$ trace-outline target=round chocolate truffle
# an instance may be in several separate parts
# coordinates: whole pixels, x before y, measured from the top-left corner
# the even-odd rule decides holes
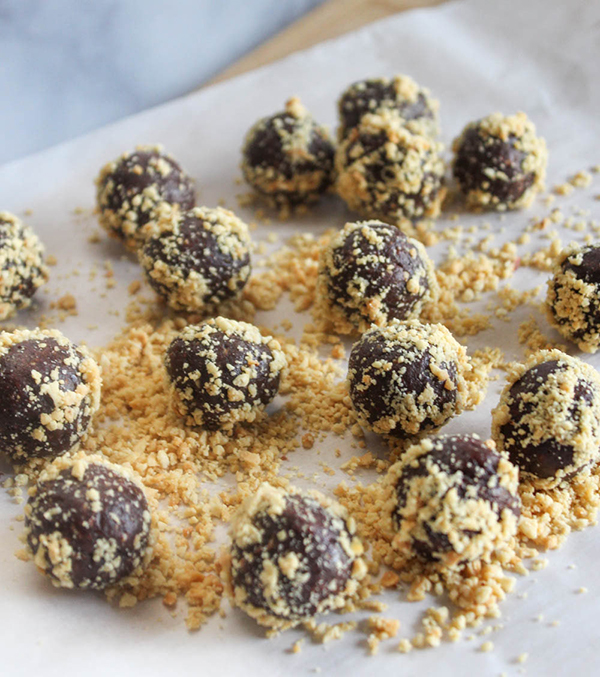
[[[72,458],[64,457],[53,463],[44,470],[30,496],[25,512],[25,531],[27,546],[39,570],[48,576],[56,587],[87,589],[103,589],[140,570],[150,560],[150,512],[142,486],[121,467],[105,461],[100,457],[79,454]]]
[[[282,372],[286,365],[286,360],[278,342],[270,336],[262,336],[258,328],[248,323],[218,317],[197,325],[188,325],[168,347],[166,358],[166,368],[173,387],[173,401],[176,410],[187,419],[188,425],[196,425],[211,429],[231,429],[237,422],[252,422],[260,418],[266,406],[278,393]]]
[[[492,435],[499,450],[507,452],[512,462],[519,466],[522,474],[539,487],[551,487],[571,478],[600,459],[600,377],[593,367],[558,350],[543,350],[533,355],[526,363],[515,366],[511,371],[497,407],[493,411]]]
[[[377,114],[366,114],[340,145],[336,153],[337,191],[351,209],[368,218],[379,218],[386,222],[399,226],[410,234],[414,233],[414,225],[424,219],[438,217],[445,192],[443,185],[444,164],[438,153],[442,147],[429,137],[410,133],[402,124],[401,118],[388,110]]]
[[[434,430],[444,425],[449,419],[463,410],[468,402],[468,387],[464,376],[471,369],[465,348],[457,342],[447,328],[438,324],[424,324],[416,320],[401,322],[393,319],[386,327],[374,327],[365,333],[353,347],[349,358],[348,383],[352,404],[360,425],[369,430],[399,438],[405,438]]]
[[[7,212],[0,212],[0,320],[4,320],[14,315],[16,311],[28,307],[31,303],[31,298],[39,287],[48,280],[48,270],[44,263],[44,248],[35,233],[15,216]]]
[[[366,566],[361,557],[364,548],[356,536],[354,521],[348,518],[344,508],[316,492],[302,493],[295,489],[284,490],[264,483],[257,492],[247,498],[233,517],[231,528],[232,543],[228,578],[234,603],[262,625],[282,630],[309,619],[317,614],[342,607],[357,590],[359,580],[366,574]]]
[[[151,220],[155,219],[164,205],[177,205],[183,212],[191,209],[195,203],[195,194],[193,184],[191,180],[172,157],[164,152],[161,146],[138,146],[134,152],[125,153],[116,160],[104,166],[96,180],[97,196],[97,205],[100,223],[109,234],[123,241],[128,248],[134,250],[138,248],[153,231]]]
[[[343,229],[335,235],[326,249],[322,252],[317,286],[318,304],[324,306],[325,314],[339,333],[350,333],[357,329],[363,333],[373,324],[384,326],[393,319],[403,320],[418,317],[424,306],[434,301],[438,296],[439,290],[432,263],[425,249],[421,243],[404,235],[398,228],[375,220],[362,222],[347,223]]]
[[[573,245],[562,252],[555,264],[553,277],[548,281],[548,290],[546,304],[547,314],[550,322],[564,337],[574,342],[581,350],[594,354],[600,346],[600,245]]]
[[[242,150],[243,158],[241,167],[246,181],[275,207],[288,208],[315,201],[332,183],[335,148],[327,130],[316,122],[296,97],[286,103],[284,111],[258,121],[247,133]]]
[[[392,519],[397,532],[392,545],[399,551],[417,555],[421,559],[449,566],[481,559],[505,545],[516,534],[520,508],[518,493],[518,469],[502,455],[496,452],[492,441],[484,442],[475,435],[454,434],[428,438],[411,447],[401,459],[390,468],[387,479],[394,493]]]
[[[92,416],[99,407],[101,384],[99,367],[85,348],[76,346],[57,330],[45,330],[35,329],[0,333],[0,448],[15,463],[22,463],[33,457],[53,458],[71,450],[80,440],[87,430]]]
[[[497,113],[467,125],[460,136],[452,143],[455,154],[453,170],[456,179],[469,207],[502,210],[525,208],[530,205],[536,193],[543,189],[547,160],[546,140],[537,136],[534,124],[528,119],[525,113],[520,112],[512,116],[507,116]]]
[[[246,283],[251,272],[250,259],[250,239],[247,226],[230,211],[220,208],[198,207],[182,214],[177,210],[159,221],[160,234],[149,238],[140,253],[140,262],[153,289],[175,310],[188,312],[199,311],[215,308],[221,303],[238,295]]]
[[[439,133],[439,122],[438,118],[439,102],[431,97],[429,90],[421,87],[408,75],[397,75],[392,78],[372,78],[354,83],[345,90],[338,101],[338,108],[340,123],[338,130],[338,138],[341,142],[367,113],[377,113],[387,110],[394,112],[402,119],[404,125],[412,132],[434,137]]]

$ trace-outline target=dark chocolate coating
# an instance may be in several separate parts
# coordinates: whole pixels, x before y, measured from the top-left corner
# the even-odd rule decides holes
[[[178,163],[168,155],[160,153],[156,150],[137,150],[117,160],[115,169],[104,176],[99,190],[104,190],[110,180],[113,184],[111,190],[104,194],[107,200],[100,205],[101,210],[111,210],[118,213],[124,208],[125,203],[129,203],[127,209],[137,212],[137,226],[141,227],[149,221],[151,216],[151,210],[145,209],[143,204],[137,207],[132,204],[132,199],[153,185],[158,193],[158,201],[163,201],[173,205],[179,205],[184,212],[190,209],[195,205],[195,193],[192,181],[183,171]],[[150,162],[159,159],[168,164],[172,171],[165,176],[152,168]],[[124,233],[116,231],[124,238]],[[136,170],[141,167],[141,171]]]
[[[247,403],[254,405],[265,405],[272,401],[279,389],[281,372],[273,375],[270,369],[273,353],[268,346],[248,341],[236,335],[228,335],[216,328],[208,339],[204,341],[176,338],[169,346],[166,357],[166,366],[168,374],[174,386],[181,391],[192,390],[192,405],[203,412],[203,425],[209,429],[218,429],[222,426],[223,416]],[[240,374],[243,366],[251,362],[255,362],[258,375],[245,386],[236,385],[235,389],[243,393],[243,399],[233,401],[228,398],[228,386],[233,386],[235,380]],[[214,365],[221,370],[223,384],[215,391],[208,392],[204,385],[211,380],[210,366]],[[189,375],[197,372],[201,375],[197,379],[192,379]],[[251,395],[249,390],[256,386],[256,396]],[[213,354],[208,356],[199,354],[208,350]]]
[[[384,81],[380,79],[369,79],[364,81],[364,88],[356,89],[356,82],[344,92],[339,100],[338,107],[342,131],[341,135],[344,139],[350,130],[358,125],[363,116],[368,113],[375,113],[383,109],[394,110],[406,121],[416,120],[424,118],[429,119],[434,119],[434,112],[429,106],[426,98],[422,92],[419,93],[415,102],[404,100],[399,100],[393,81]]]
[[[574,341],[582,340],[591,331],[600,329],[600,245],[587,245],[582,248],[582,258],[580,266],[573,264],[568,257],[563,261],[561,268],[563,272],[571,271],[577,279],[596,287],[598,293],[585,298],[589,303],[582,307],[587,325],[578,330],[569,330],[569,337]],[[560,324],[568,324],[569,318],[560,318],[554,315],[556,321]],[[554,284],[557,295],[560,294],[560,284],[555,281]]]
[[[512,203],[518,200],[535,181],[535,173],[522,174],[522,164],[526,157],[525,153],[514,147],[516,137],[511,133],[506,141],[495,137],[482,138],[480,131],[476,125],[466,131],[456,152],[454,168],[454,175],[458,181],[462,191],[466,193],[472,190],[483,190],[498,199],[500,203]],[[485,174],[485,170],[491,170],[502,172],[508,177],[508,181],[492,178]]]
[[[58,533],[73,548],[70,555],[71,569],[68,575],[74,587],[81,588],[103,589],[130,574],[141,562],[148,546],[149,534],[148,504],[143,491],[131,481],[110,468],[100,464],[90,463],[86,469],[82,481],[73,476],[71,468],[63,469],[57,478],[39,483],[35,495],[29,499],[30,514],[26,515],[27,542],[33,553],[37,551],[41,537]],[[96,512],[87,494],[91,487],[98,492],[101,510]],[[97,550],[98,543],[101,539],[117,546],[108,553],[101,547]],[[52,576],[52,565],[48,561],[47,572]]]
[[[40,281],[46,277],[46,272],[40,266],[22,265],[18,267],[22,272],[15,281],[12,287],[4,289],[4,293],[0,300],[9,303],[16,303],[17,308],[24,304],[24,300],[32,297],[40,285]],[[0,249],[15,246],[12,230],[14,229],[15,224],[0,218]],[[22,223],[18,223],[16,236],[22,244],[25,240],[25,229]],[[5,271],[15,267],[16,263],[13,257],[7,257],[3,267]]]
[[[425,462],[433,462],[442,473],[459,477],[461,481],[455,485],[459,499],[472,498],[480,499],[489,503],[499,517],[504,509],[510,510],[518,517],[520,513],[520,503],[518,497],[492,480],[496,477],[500,455],[485,445],[483,441],[471,435],[454,434],[433,437],[434,449],[418,457],[417,462],[404,466],[396,487],[397,503],[393,515],[394,521],[398,524],[400,512],[406,504],[411,480],[416,477],[425,476],[430,474]],[[437,532],[426,523],[427,541],[413,539],[412,543],[415,551],[421,558],[431,561],[439,559],[434,553],[449,552],[453,548],[446,534]],[[477,532],[465,531],[466,536],[475,536]]]
[[[207,289],[201,300],[206,304],[217,304],[237,295],[246,283],[250,270],[250,254],[248,249],[242,258],[234,258],[231,252],[225,251],[219,246],[218,239],[213,231],[204,227],[205,222],[191,211],[182,215],[177,234],[168,232],[149,238],[143,250],[142,260],[146,259],[153,264],[160,262],[187,278],[192,270],[199,272],[207,283]],[[163,298],[168,298],[172,290],[148,274],[147,279],[152,288]],[[240,277],[240,272],[247,267],[247,275]],[[231,280],[236,280],[232,286]]]
[[[53,458],[70,450],[81,438],[90,421],[82,407],[74,421],[63,421],[62,427],[54,430],[43,427],[46,439],[41,442],[32,435],[33,430],[40,427],[40,416],[54,412],[55,406],[50,394],[40,392],[44,381],[55,381],[54,372],[58,370],[59,387],[63,391],[75,391],[82,383],[81,373],[72,363],[73,352],[49,336],[42,339],[28,339],[12,345],[0,359],[0,448],[14,460],[23,461],[31,457]],[[41,383],[37,383],[31,374],[34,370],[41,375]],[[82,359],[81,354],[75,349],[76,356]]]
[[[408,219],[415,222],[424,216],[431,205],[436,199],[443,185],[443,177],[431,172],[425,172],[418,192],[406,193],[399,190],[390,183],[394,181],[395,175],[395,168],[388,156],[386,147],[390,142],[385,131],[374,133],[356,130],[355,134],[351,136],[345,150],[345,160],[346,166],[356,163],[359,158],[370,156],[367,162],[361,165],[372,204],[376,206],[377,212],[384,217],[388,216],[395,217],[399,211]],[[436,153],[432,149],[424,152],[421,159],[422,167]],[[381,185],[388,185],[389,189],[384,200],[378,194],[381,190]],[[409,210],[405,204],[406,199],[412,204]],[[400,147],[401,157],[405,151]],[[361,153],[356,150],[360,145]]]
[[[381,223],[371,223],[367,226],[385,241],[381,247],[373,244],[360,229],[352,230],[343,242],[342,246],[334,248],[332,252],[333,266],[337,273],[334,277],[327,273],[326,280],[330,299],[343,310],[351,321],[356,310],[356,299],[348,292],[349,288],[360,293],[365,302],[374,298],[381,299],[382,312],[387,316],[388,320],[395,319],[402,320],[409,316],[417,303],[425,294],[429,288],[427,265],[420,257],[418,250],[415,257],[410,253],[416,250],[405,234],[396,227]],[[418,293],[412,293],[407,288],[407,281],[418,274],[420,282]],[[329,267],[325,272],[330,273]]]
[[[451,390],[447,389],[442,381],[434,376],[430,369],[431,355],[428,349],[418,351],[412,347],[409,352],[401,342],[391,342],[381,334],[369,336],[369,341],[360,340],[353,346],[349,360],[349,371],[356,373],[350,384],[350,396],[354,406],[367,414],[367,418],[371,424],[384,417],[393,417],[395,413],[388,386],[393,387],[385,378],[379,377],[366,388],[361,390],[356,387],[362,384],[364,375],[371,369],[374,362],[379,361],[395,363],[402,357],[407,357],[409,362],[401,378],[403,390],[414,397],[416,401],[426,388],[430,387],[434,392],[433,405],[441,411],[449,405],[454,411],[458,390],[457,365],[453,362],[442,362],[438,365],[447,372],[456,387]],[[428,416],[421,422],[419,432],[425,432],[439,427],[441,423]],[[403,438],[408,437],[407,432],[398,424],[389,434],[394,437]],[[395,372],[393,366],[390,375]]]
[[[263,593],[264,587],[261,577],[263,571],[262,560],[267,559],[274,562],[291,553],[296,553],[301,563],[298,574],[291,579],[281,574],[278,579],[279,590],[289,613],[282,618],[293,620],[311,617],[317,612],[320,603],[342,592],[351,576],[354,559],[350,557],[340,542],[341,534],[330,513],[314,499],[299,495],[288,495],[285,500],[286,504],[281,515],[271,515],[265,512],[257,515],[252,522],[261,534],[261,542],[252,544],[242,549],[234,544],[232,548],[232,558],[240,563],[233,570],[233,585],[246,590],[247,602],[258,608],[266,609],[271,615],[278,616],[269,605]]]
[[[511,387],[508,395],[510,420],[499,428],[504,438],[504,448],[513,463],[523,470],[541,478],[554,477],[558,471],[573,464],[574,450],[571,446],[559,443],[554,439],[543,440],[539,445],[523,443],[532,433],[528,425],[523,423],[522,418],[533,411],[537,405],[532,401],[549,375],[559,370],[566,370],[568,365],[561,365],[554,359],[536,365],[523,374]],[[593,384],[583,379],[578,379],[574,392],[573,405],[568,409],[573,421],[577,424],[581,418],[577,407],[590,405],[598,395]],[[578,468],[569,477],[582,469]]]
[[[265,124],[255,129],[253,135],[246,141],[243,151],[245,164],[252,168],[258,168],[262,171],[272,170],[273,175],[289,181],[319,171],[324,172],[322,181],[309,195],[322,194],[332,184],[335,148],[324,129],[313,120],[304,118],[300,119],[283,111],[265,120]],[[283,145],[280,129],[290,134],[307,125],[306,142],[306,151],[312,158],[295,158]],[[245,177],[257,191],[283,204],[298,205],[307,201],[308,193],[298,190],[267,192],[253,182],[249,173],[245,171]]]

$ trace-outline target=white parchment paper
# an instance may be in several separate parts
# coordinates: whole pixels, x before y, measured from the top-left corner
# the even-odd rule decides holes
[[[142,278],[138,266],[113,242],[90,243],[87,238],[97,228],[93,215],[93,180],[102,164],[138,143],[162,142],[198,182],[200,203],[213,206],[222,198],[246,220],[252,220],[252,211],[236,207],[239,149],[245,130],[259,117],[281,108],[286,97],[297,93],[320,121],[335,125],[335,99],[347,84],[363,77],[404,72],[431,88],[441,102],[443,141],[450,142],[466,122],[498,109],[507,113],[526,110],[550,145],[549,186],[600,161],[599,95],[596,76],[600,53],[600,3],[589,1],[508,0],[501,2],[452,2],[439,8],[402,14],[241,77],[145,113],[43,153],[0,168],[0,208],[25,216],[59,260],[46,291],[39,296],[36,310],[21,314],[18,321],[31,325],[60,296],[68,291],[76,296],[80,314],[58,325],[72,340],[104,345],[122,327],[129,281]],[[351,674],[358,675],[493,675],[526,673],[530,675],[599,675],[598,657],[600,585],[596,574],[600,557],[600,532],[593,528],[571,536],[563,550],[549,554],[550,567],[517,581],[517,592],[503,604],[503,617],[490,623],[506,626],[490,635],[427,651],[397,654],[394,641],[382,644],[379,655],[370,659],[357,632],[324,647],[306,643],[300,655],[285,652],[301,634],[293,631],[267,642],[258,628],[238,611],[229,611],[226,619],[215,617],[197,634],[185,632],[181,610],[175,620],[158,601],[144,603],[130,610],[114,610],[98,595],[56,591],[33,569],[14,558],[21,526],[14,518],[23,510],[0,490],[0,674],[13,675],[216,675]],[[260,242],[272,230],[283,239],[300,230],[319,232],[328,227],[340,227],[352,216],[332,197],[309,216],[257,229],[253,237]],[[496,344],[512,356],[523,356],[516,337],[517,326],[532,310],[519,308],[510,323],[496,322],[490,330],[468,342],[469,348]],[[451,422],[446,430],[489,434],[490,413],[502,384],[497,382],[480,408]],[[532,217],[546,215],[549,209],[539,202],[528,212],[488,218],[497,243],[514,238]],[[402,620],[400,635],[411,635],[426,604],[408,604],[395,592],[384,597],[390,604],[388,615]],[[354,452],[334,438],[317,452],[295,452],[292,463],[312,472],[322,460],[338,468],[333,449],[342,446],[342,461]],[[568,216],[577,208],[591,211],[587,220],[600,212],[593,187],[557,203]],[[524,270],[511,283],[526,289],[544,281],[546,276]],[[114,265],[117,287],[105,293],[102,267],[107,259]],[[491,638],[495,651],[484,654],[477,649]],[[332,487],[345,477],[340,471],[326,481]],[[461,216],[460,223],[482,222],[482,217]],[[563,234],[564,242],[582,237],[570,231]],[[522,666],[515,659],[525,651],[530,657]],[[96,281],[89,278],[94,265],[100,270]],[[584,358],[599,367],[600,356]],[[582,585],[588,594],[575,594]]]

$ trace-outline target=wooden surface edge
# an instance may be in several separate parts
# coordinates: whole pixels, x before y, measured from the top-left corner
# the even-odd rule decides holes
[[[317,7],[310,12],[230,66],[202,86],[206,86],[226,80],[257,68],[319,43],[342,35],[378,20],[406,10],[434,6],[442,3],[446,0],[328,0],[323,4]]]

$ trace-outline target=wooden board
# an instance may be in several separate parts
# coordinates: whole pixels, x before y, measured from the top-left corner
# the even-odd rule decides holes
[[[323,41],[334,38],[377,20],[408,9],[438,5],[446,0],[328,0],[323,4],[316,8],[219,74],[207,84],[213,84],[241,74],[282,58],[292,53],[306,48]]]

